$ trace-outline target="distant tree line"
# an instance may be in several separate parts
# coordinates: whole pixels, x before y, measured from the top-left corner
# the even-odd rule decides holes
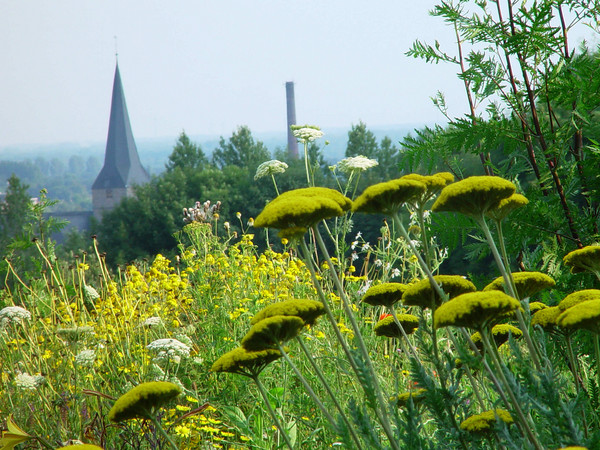
[[[91,156],[85,158],[79,155],[73,155],[66,160],[57,158],[48,159],[40,157],[23,161],[0,161],[0,180],[5,180],[6,184],[0,185],[0,192],[6,191],[10,177],[14,175],[27,187],[27,193],[31,198],[38,197],[40,190],[45,189],[48,193],[48,197],[58,201],[51,209],[55,211],[79,211],[92,209],[91,186],[101,167],[101,163],[97,157]]]

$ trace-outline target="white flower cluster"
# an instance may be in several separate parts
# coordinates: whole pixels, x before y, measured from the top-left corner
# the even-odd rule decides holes
[[[31,319],[31,313],[25,309],[19,306],[9,306],[0,310],[0,327],[3,327],[10,323],[20,323],[24,320],[27,320]]]
[[[164,362],[172,360],[176,363],[180,362],[181,357],[188,357],[190,353],[191,349],[189,346],[176,339],[168,338],[156,340],[147,345],[147,349],[157,352],[157,356],[153,359],[157,362]]]
[[[339,170],[344,173],[349,174],[355,171],[364,171],[368,169],[376,166],[379,164],[376,160],[367,158],[367,157],[360,155],[358,156],[345,158],[338,162],[336,166]]]
[[[94,301],[100,298],[100,296],[96,289],[91,286],[85,284],[84,289],[84,293],[85,297],[91,301]]]
[[[20,373],[16,375],[15,379],[15,383],[18,388],[25,390],[33,390],[45,382],[45,378],[43,376],[39,375],[32,376],[25,372],[24,373]]]
[[[96,354],[95,350],[87,349],[83,350],[75,356],[75,365],[82,367],[92,367],[96,359]]]
[[[299,142],[304,143],[311,142],[317,139],[322,137],[324,134],[319,127],[306,125],[301,127],[292,128],[292,132]]]
[[[161,317],[157,316],[151,316],[153,317],[148,317],[144,322],[139,325],[142,327],[150,327],[160,325],[163,323]]]
[[[288,167],[287,163],[277,160],[272,160],[261,163],[257,169],[253,180],[257,180],[264,177],[279,173],[284,173]]]

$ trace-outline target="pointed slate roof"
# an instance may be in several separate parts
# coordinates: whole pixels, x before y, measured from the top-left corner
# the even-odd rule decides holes
[[[115,73],[113,87],[111,109],[104,165],[92,186],[92,190],[101,189],[108,189],[127,188],[135,184],[142,184],[149,181],[150,177],[141,164],[132,132],[122,85],[119,68],[117,62]]]

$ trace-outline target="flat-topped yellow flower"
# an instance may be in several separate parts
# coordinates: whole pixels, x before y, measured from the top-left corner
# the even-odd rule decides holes
[[[472,292],[460,295],[449,301],[443,304],[435,310],[434,323],[435,328],[439,328],[447,326],[454,326],[476,328],[503,314],[509,313],[520,308],[520,302],[516,299],[507,295],[500,291],[489,291],[487,292]]]
[[[442,300],[431,284],[429,279],[426,278],[416,283],[409,285],[406,289],[402,297],[403,304],[409,306],[419,306],[423,308],[433,308],[441,304]],[[434,275],[434,279],[448,296],[451,299],[461,294],[477,291],[473,283],[461,276],[457,275]]]
[[[142,383],[128,391],[117,400],[109,412],[108,419],[112,422],[119,422],[125,420],[136,418],[149,418],[153,409],[157,408],[176,397],[181,393],[181,389],[173,383],[162,381]]]
[[[292,316],[276,315],[264,319],[254,324],[241,341],[241,345],[246,349],[250,351],[258,351],[270,348],[277,348],[278,345],[293,338],[298,335],[305,323],[300,317]]]
[[[530,314],[534,314],[539,310],[548,308],[548,306],[542,302],[536,301],[537,302],[533,302],[529,303],[529,310]]]
[[[323,303],[318,301],[307,299],[293,299],[279,302],[269,305],[261,310],[252,318],[251,323],[253,325],[266,318],[279,315],[288,316],[295,316],[299,317],[308,325],[314,325],[317,318],[325,313],[325,309]]]
[[[562,312],[557,306],[552,306],[554,307],[549,307],[539,310],[532,315],[531,320],[531,327],[539,326],[543,329],[548,331],[554,329],[557,325],[556,321],[558,317]]]
[[[352,210],[356,212],[371,213],[379,213],[384,214],[397,212],[403,204],[410,201],[425,192],[426,188],[425,184],[419,181],[411,180],[400,178],[367,187],[359,197],[354,201]]]
[[[422,175],[414,173],[405,175],[400,179],[419,181],[426,185],[426,189],[418,198],[417,202],[422,204],[424,203],[442,190],[446,186],[454,181],[454,176],[448,172],[444,172],[431,175]]]
[[[486,216],[494,220],[500,221],[507,217],[511,212],[515,210],[528,204],[529,200],[524,196],[515,192],[513,195],[500,201],[498,205],[494,208],[490,209],[486,212]]]
[[[373,306],[391,306],[400,300],[407,287],[407,285],[400,283],[388,282],[390,283],[384,283],[370,287],[366,292],[362,298],[363,302]]]
[[[392,315],[389,315],[378,321],[374,328],[374,331],[377,336],[383,336],[393,338],[397,338],[404,337],[394,318]],[[404,330],[407,335],[413,333],[418,327],[418,319],[416,316],[409,314],[398,314],[397,317]]]
[[[513,419],[509,412],[503,409],[497,409],[486,411],[479,414],[472,415],[466,419],[460,424],[460,428],[466,431],[477,433],[484,433],[492,431],[494,429],[498,419],[508,425],[513,423]]]
[[[595,300],[590,300],[579,303],[569,308],[560,314],[556,320],[557,325],[564,328],[571,329],[585,329],[600,334],[600,299]]]
[[[270,363],[282,357],[281,352],[277,349],[267,349],[259,351],[249,351],[242,347],[237,348],[224,354],[212,364],[211,371],[216,372],[220,372],[235,373],[241,375],[253,377],[258,375]]]
[[[427,391],[425,388],[418,388],[420,389],[415,389],[411,391],[402,393],[397,396],[392,398],[391,401],[396,403],[397,407],[405,407],[410,401],[412,399],[414,405],[417,405],[422,400],[423,400]]]
[[[545,274],[540,272],[514,272],[512,275],[519,298],[522,299],[533,296],[532,295],[541,291],[555,286],[555,282],[552,278]],[[505,285],[503,277],[498,277],[484,288],[483,291],[497,290],[506,292]]]
[[[499,324],[492,327],[491,333],[497,347],[499,347],[507,342],[508,342],[509,336],[512,335],[514,339],[518,339],[522,337],[523,334],[521,330],[509,324]],[[471,339],[476,345],[479,349],[483,349],[483,343],[481,333],[477,332],[471,335]]]
[[[600,273],[600,245],[591,245],[583,248],[575,250],[567,254],[563,259],[564,265],[571,267],[571,273],[578,273],[588,271],[596,273]]]
[[[266,227],[282,229],[294,229],[307,228],[324,219],[342,215],[352,207],[352,201],[336,190],[319,187],[312,187],[288,191],[282,194],[266,205],[263,210],[254,221],[254,227]]]
[[[600,299],[600,290],[596,289],[586,289],[584,290],[576,291],[568,295],[557,305],[560,311],[562,312],[568,309],[577,304],[587,301],[593,300]]]
[[[455,211],[466,215],[475,216],[484,214],[490,210],[497,207],[500,202],[515,193],[516,187],[512,182],[495,176],[472,176],[451,184],[447,186],[443,189],[432,207],[432,211]]]

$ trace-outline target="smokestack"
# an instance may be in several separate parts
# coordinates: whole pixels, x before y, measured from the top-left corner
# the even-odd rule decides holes
[[[294,82],[286,82],[286,92],[287,114],[287,119],[288,153],[292,159],[298,159],[298,143],[291,130],[291,125],[296,125],[295,99],[294,90]]]

